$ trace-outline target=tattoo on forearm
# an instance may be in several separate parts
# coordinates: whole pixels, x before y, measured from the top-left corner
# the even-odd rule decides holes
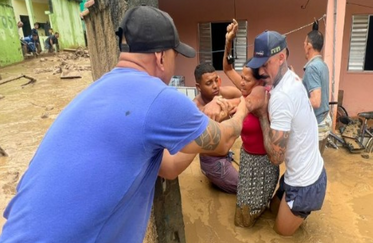
[[[287,149],[287,143],[289,135],[289,132],[278,131],[270,129],[270,125],[268,119],[269,118],[265,118],[260,120],[263,133],[264,137],[264,142],[265,148],[269,157],[271,161],[276,163],[277,164],[282,163],[285,157],[286,147]]]
[[[216,123],[216,122],[212,121],[211,119],[207,128],[202,135],[195,140],[195,141],[199,146],[205,150],[215,150],[219,143],[221,139],[221,133],[220,129]]]
[[[273,155],[276,160],[276,161],[283,160],[285,155],[286,149],[286,145],[289,135],[289,133],[287,132],[272,130],[269,135],[270,135],[270,139],[272,142],[273,151]]]

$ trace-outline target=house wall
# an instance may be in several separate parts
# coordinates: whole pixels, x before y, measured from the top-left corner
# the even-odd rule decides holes
[[[39,3],[35,2],[33,2],[34,18],[34,22],[46,23],[49,19],[48,15],[45,14],[45,11],[49,11],[49,7],[48,4]],[[42,33],[43,35],[45,34],[43,33]],[[40,33],[39,34],[40,36]]]
[[[248,57],[251,57],[253,52],[253,44],[255,37],[266,29],[275,30],[283,34],[313,22],[315,18],[319,18],[326,13],[327,0],[316,0],[310,1],[304,10],[300,7],[308,1],[290,0],[280,0],[282,1],[268,0],[257,1],[251,0],[214,0],[213,6],[209,0],[159,0],[159,8],[169,13],[173,19],[178,29],[181,40],[195,48],[198,52],[198,31],[197,27],[199,22],[227,22],[234,18],[248,21]],[[303,44],[306,34],[311,30],[311,26],[287,35],[288,44],[290,51],[289,64],[293,65],[299,76],[303,76],[303,66],[306,62],[303,49]],[[198,64],[198,56],[192,59],[187,59],[179,55],[177,58],[176,75],[181,75],[185,76],[186,86],[194,86],[195,83],[193,74],[195,66]],[[219,71],[223,84],[231,84],[222,71]],[[320,31],[324,33],[325,29],[324,22],[320,21]]]
[[[0,26],[0,67],[12,64],[23,60],[22,52],[19,37],[16,19],[14,15],[14,11],[11,6],[0,2],[0,19],[1,17]]]
[[[76,48],[80,46],[85,46],[83,30],[82,23],[79,15],[80,11],[80,7],[78,3],[74,1],[60,0],[52,0],[53,8],[53,12],[50,16],[52,28],[53,28],[55,32],[59,32],[60,36],[59,41],[60,48]]]
[[[27,9],[25,1],[21,0],[13,0],[12,3],[14,10],[15,15],[18,22],[20,19],[20,17],[18,16],[23,15],[27,16],[29,15]]]
[[[342,63],[341,68],[340,82],[339,89],[344,91],[343,102],[343,106],[345,107],[349,114],[353,116],[360,112],[367,111],[373,111],[373,97],[372,93],[373,89],[373,71],[358,72],[354,72],[348,71],[348,63],[350,40],[351,36],[352,20],[352,15],[359,14],[373,14],[373,9],[354,5],[346,4],[346,13],[344,33],[343,42]],[[370,0],[361,0],[357,2],[362,5],[371,6],[373,7],[373,2]]]
[[[45,11],[49,11],[49,7],[48,4],[39,3],[35,2],[32,2],[33,9],[34,13],[34,20],[33,22],[45,23],[50,20],[49,19],[48,15],[45,14]],[[24,0],[13,0],[12,3],[13,6],[16,19],[18,22],[20,19],[20,15],[29,16],[29,14],[27,10],[26,4]],[[45,36],[45,33],[43,29],[39,29],[39,36]],[[35,27],[31,26],[31,29]]]

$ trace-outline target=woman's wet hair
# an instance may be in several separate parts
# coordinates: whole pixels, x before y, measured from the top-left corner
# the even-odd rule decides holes
[[[261,76],[259,74],[259,69],[254,69],[247,66],[247,64],[253,59],[252,58],[248,59],[244,64],[243,67],[245,67],[251,69],[253,76],[255,79],[260,80],[261,78]]]

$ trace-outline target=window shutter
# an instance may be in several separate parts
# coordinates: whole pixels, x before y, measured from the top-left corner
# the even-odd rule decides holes
[[[211,64],[212,64],[212,49],[211,30],[211,23],[200,23],[198,24],[199,38],[199,63],[202,63],[207,62]]]
[[[352,25],[351,36],[349,56],[348,69],[350,71],[363,71],[364,69],[367,40],[368,36],[369,24],[369,15],[354,15],[352,21]]]
[[[247,21],[238,21],[238,29],[236,37],[234,41],[234,52],[235,62],[234,67],[235,65],[235,70],[242,70],[243,68],[243,64],[246,62],[247,58]]]

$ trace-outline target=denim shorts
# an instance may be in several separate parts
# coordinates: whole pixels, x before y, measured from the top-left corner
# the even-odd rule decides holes
[[[315,183],[305,187],[294,187],[289,185],[284,182],[284,174],[280,180],[280,184],[279,188],[276,193],[277,197],[281,200],[284,193],[286,193],[285,200],[289,206],[291,210],[294,215],[299,216],[305,219],[312,211],[320,210],[324,201],[325,195],[326,194],[327,178],[325,168],[323,168],[322,172],[318,179]]]

